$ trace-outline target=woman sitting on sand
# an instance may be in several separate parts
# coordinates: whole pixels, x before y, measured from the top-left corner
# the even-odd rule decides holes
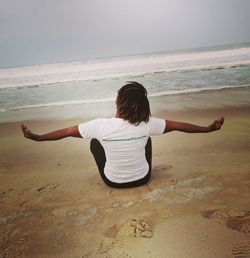
[[[167,120],[151,117],[150,107],[146,89],[140,84],[136,82],[127,82],[127,84],[120,89],[116,101],[116,115],[112,118],[99,118],[71,127],[55,131],[42,135],[32,133],[25,125],[21,125],[24,136],[29,139],[37,141],[42,141],[59,140],[70,136],[75,137],[92,139],[90,145],[91,151],[94,157],[103,181],[110,187],[123,188],[139,186],[147,183],[151,175],[151,166],[152,154],[151,135],[158,135],[173,131],[179,131],[189,133],[206,133],[219,130],[223,124],[224,118],[222,117],[206,127],[180,122]]]

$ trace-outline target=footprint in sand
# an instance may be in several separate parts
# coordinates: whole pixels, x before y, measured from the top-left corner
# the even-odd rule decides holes
[[[227,220],[235,218],[240,218],[245,216],[246,214],[246,212],[240,209],[230,208],[224,208],[220,209],[214,209],[202,211],[201,214],[204,217],[210,219],[212,219],[217,222],[221,223],[225,223]]]
[[[123,248],[124,246],[124,240],[122,239],[114,239],[104,238],[101,242],[99,247],[96,252],[97,255],[108,254],[112,249],[117,248]]]
[[[248,215],[247,217],[239,218],[234,218],[227,221],[226,220],[226,224],[229,228],[240,231],[240,232],[244,232],[245,233],[250,234],[250,216]]]
[[[25,255],[25,253],[24,244],[26,240],[25,235],[19,232],[14,232],[10,231],[5,234],[1,234],[0,237],[0,248],[2,256],[3,257],[24,257]]]
[[[106,254],[106,257],[123,258],[132,258],[132,256],[126,252],[125,246],[126,244],[126,238],[149,238],[153,237],[153,227],[151,223],[146,219],[142,217],[137,216],[133,216],[123,220],[119,223],[111,227],[104,232],[104,234],[107,238],[102,241],[99,248],[96,253],[100,255]]]
[[[13,188],[10,188],[10,189],[0,192],[0,199],[2,199],[7,198],[7,199],[12,197],[14,194],[15,196],[14,192],[15,192]]]
[[[60,184],[52,183],[50,183],[37,189],[37,192],[46,192],[44,191],[49,192],[54,191],[56,188],[60,186]]]
[[[114,258],[133,258],[130,254],[129,255],[124,247],[124,245],[125,245],[122,239],[120,241],[119,239],[115,240],[108,239],[106,238],[101,242],[100,246],[96,252],[96,255],[93,257],[97,257]]]
[[[155,166],[153,169],[153,171],[157,173],[158,172],[165,172],[171,169],[172,167],[172,165],[160,164],[162,165]]]
[[[125,237],[144,238],[151,238],[153,235],[153,227],[151,223],[143,217],[135,216],[136,217],[131,217],[126,220],[120,224],[117,225],[118,233],[118,237]]]
[[[104,233],[104,235],[110,238],[123,239],[124,237],[139,238],[151,238],[153,235],[153,227],[151,223],[149,221],[142,217],[136,216],[132,217],[128,217],[130,218],[123,220],[119,223],[107,229]]]
[[[249,258],[250,256],[250,240],[246,240],[244,241],[239,243],[234,246],[232,250],[232,255],[233,253],[234,258]]]
[[[172,214],[170,210],[170,209],[163,207],[164,208],[159,208],[154,210],[154,212],[151,217],[156,220],[159,220],[168,218],[172,216]]]
[[[246,233],[250,233],[250,212],[239,209],[233,208],[224,208],[220,209],[214,209],[202,211],[201,214],[204,218],[211,219],[219,223],[226,224],[229,228],[240,231]]]
[[[42,186],[38,188],[31,188],[25,189],[19,193],[19,200],[18,205],[19,207],[31,210],[37,210],[45,208],[47,208],[47,202],[44,202],[44,199],[49,197],[49,198],[54,196],[52,195],[56,193],[55,189],[56,190],[61,184],[55,183],[49,183],[46,185]]]

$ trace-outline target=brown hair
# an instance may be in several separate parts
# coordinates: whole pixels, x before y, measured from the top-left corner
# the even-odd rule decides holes
[[[133,81],[128,81],[123,87],[118,90],[118,95],[116,101],[117,107],[117,111],[119,115],[119,117],[129,121],[132,124],[139,125],[141,121],[148,122],[151,114],[149,102],[147,96],[147,90],[142,85],[138,83]]]

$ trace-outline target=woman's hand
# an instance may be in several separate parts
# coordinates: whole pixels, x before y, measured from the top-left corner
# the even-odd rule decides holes
[[[210,132],[215,131],[220,129],[224,122],[224,118],[222,115],[221,118],[217,120],[216,120],[209,125],[208,127],[208,131]]]
[[[21,125],[21,126],[24,137],[35,141],[38,141],[40,136],[31,132],[27,127],[26,125],[22,124]]]

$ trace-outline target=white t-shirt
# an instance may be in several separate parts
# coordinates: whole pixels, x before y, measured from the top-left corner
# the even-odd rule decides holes
[[[104,171],[105,176],[111,181],[117,183],[122,183],[134,181],[145,177],[148,172],[149,168],[145,155],[145,146],[150,135],[156,135],[163,134],[165,127],[165,120],[157,118],[151,117],[150,118],[148,123],[142,122],[138,125],[133,125],[126,121],[120,118],[98,118],[78,125],[79,132],[83,138],[91,139],[96,138],[101,144],[105,150],[106,160]]]

